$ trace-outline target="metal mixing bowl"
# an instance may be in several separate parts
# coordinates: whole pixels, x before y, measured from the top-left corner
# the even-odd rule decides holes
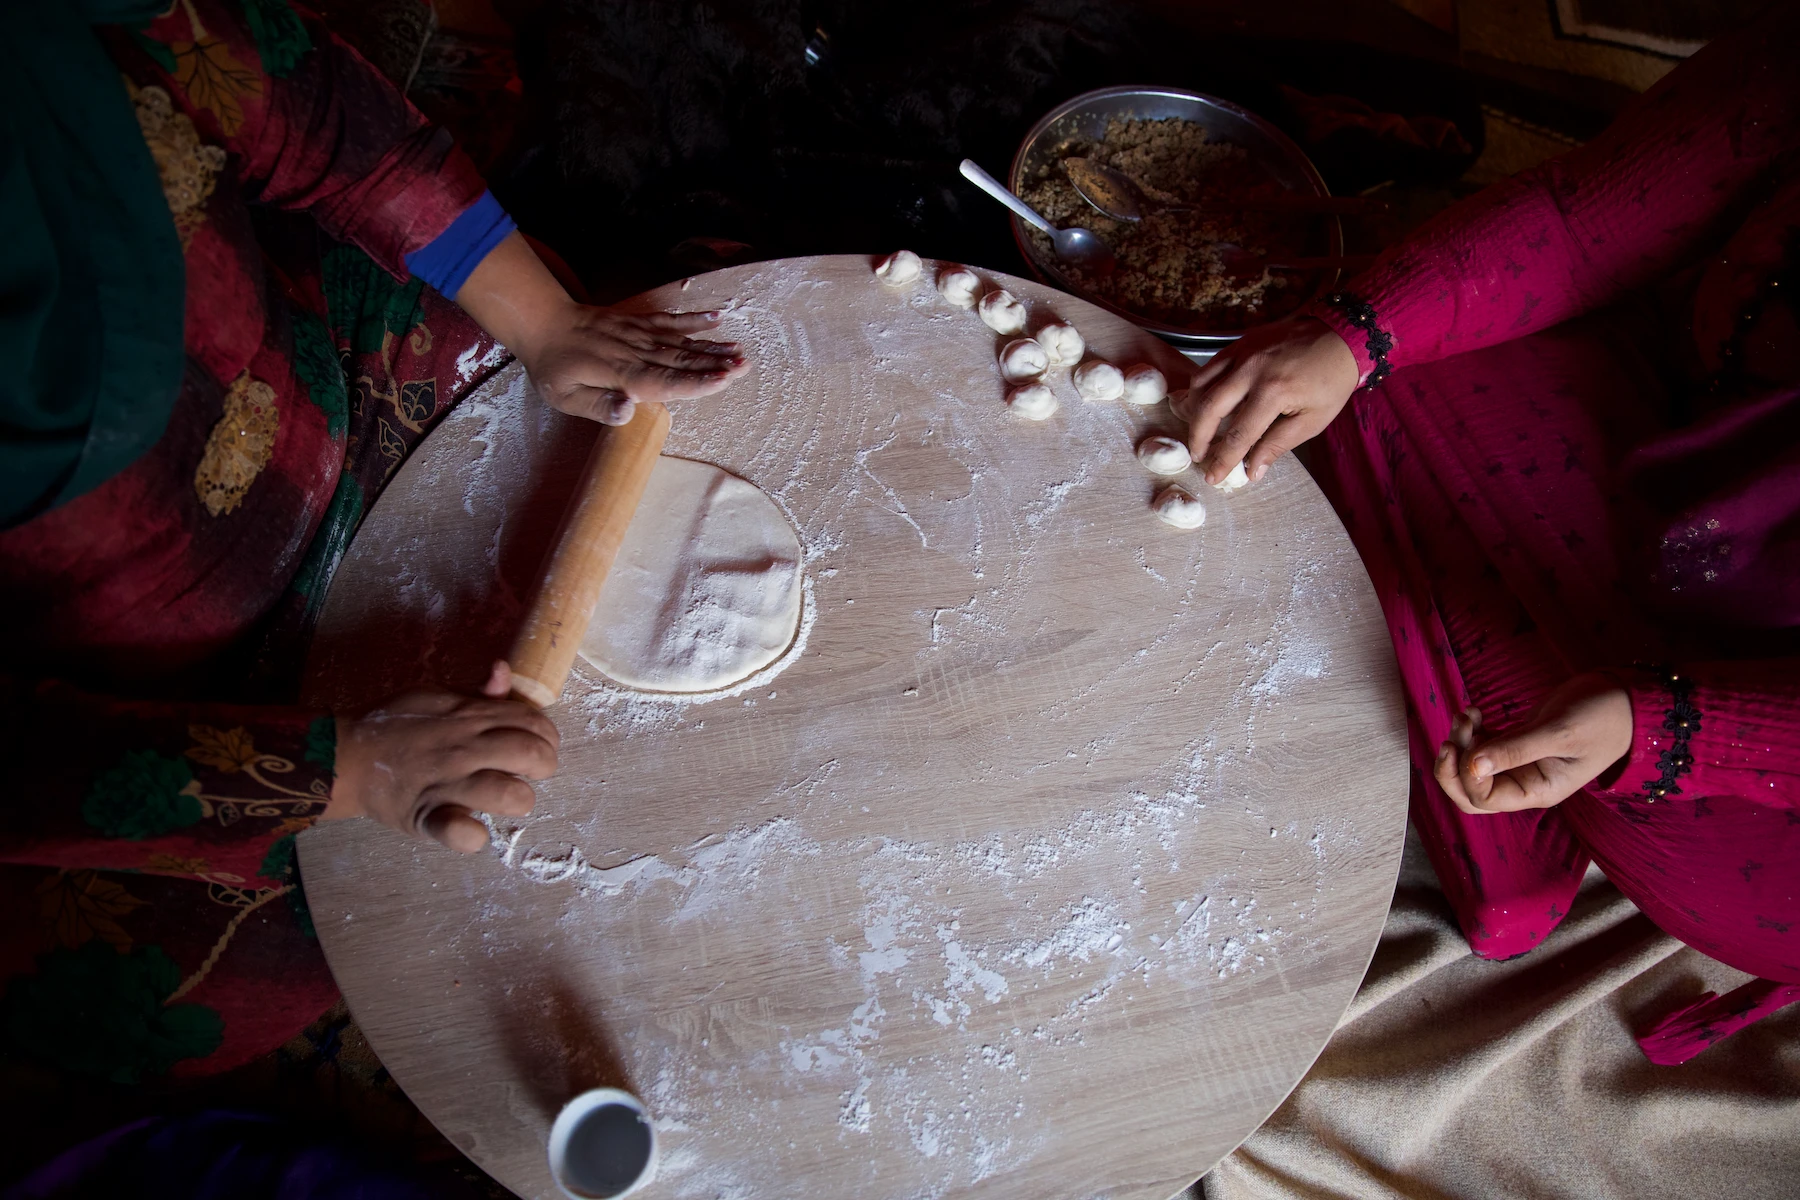
[[[1087,92],[1061,104],[1037,122],[1024,139],[1011,164],[1007,185],[1017,195],[1028,180],[1039,178],[1071,140],[1099,141],[1109,121],[1116,118],[1179,118],[1204,126],[1211,138],[1243,147],[1274,179],[1290,190],[1322,196],[1330,194],[1314,166],[1297,145],[1269,122],[1224,100],[1170,88],[1116,87]],[[1010,218],[1014,237],[1024,257],[1041,280],[1118,314],[1183,349],[1216,349],[1240,337],[1244,329],[1224,330],[1166,325],[1126,310],[1085,288],[1063,273],[1049,251],[1040,251],[1017,216]],[[1289,252],[1338,255],[1343,252],[1342,227],[1336,216],[1324,216],[1314,224],[1315,245],[1294,248]],[[1298,308],[1335,286],[1339,274],[1334,271],[1321,271],[1297,278],[1317,281]]]

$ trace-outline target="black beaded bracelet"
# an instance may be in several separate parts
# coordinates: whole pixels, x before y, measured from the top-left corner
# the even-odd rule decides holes
[[[1395,343],[1391,334],[1379,328],[1377,314],[1371,305],[1353,293],[1337,290],[1324,297],[1324,302],[1338,309],[1352,325],[1366,332],[1366,351],[1374,365],[1364,386],[1373,386],[1383,381],[1391,372],[1392,368],[1387,358]]]

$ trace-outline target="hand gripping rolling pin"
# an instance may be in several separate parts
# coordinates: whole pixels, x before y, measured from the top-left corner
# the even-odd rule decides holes
[[[629,424],[603,429],[557,531],[510,655],[513,695],[541,709],[553,705],[560,696],[606,578],[671,428],[669,412],[661,403],[639,402]]]

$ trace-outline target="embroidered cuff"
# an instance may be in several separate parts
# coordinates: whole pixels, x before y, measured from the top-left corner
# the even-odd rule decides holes
[[[470,275],[486,255],[517,227],[489,190],[485,192],[429,244],[405,256],[406,268],[444,296],[453,300]]]
[[[1633,713],[1632,747],[1622,768],[1606,787],[1593,787],[1596,794],[1653,805],[1684,794],[1683,783],[1694,767],[1693,739],[1701,732],[1703,715],[1693,700],[1694,684],[1685,671],[1671,667],[1646,670],[1614,671],[1607,672],[1629,691]]]
[[[1395,344],[1393,335],[1381,328],[1374,308],[1355,293],[1335,290],[1307,309],[1309,314],[1323,321],[1343,338],[1358,362],[1360,386],[1373,386],[1383,381],[1392,371],[1388,356]]]

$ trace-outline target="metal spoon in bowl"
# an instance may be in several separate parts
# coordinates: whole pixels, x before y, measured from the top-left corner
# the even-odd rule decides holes
[[[1165,202],[1150,198],[1139,183],[1124,172],[1091,158],[1072,156],[1061,160],[1066,175],[1078,194],[1100,213],[1121,222],[1137,222],[1154,212],[1233,212],[1250,211],[1299,214],[1365,214],[1386,210],[1387,203],[1363,197],[1310,196],[1297,193],[1212,200],[1197,204]]]
[[[1084,228],[1057,229],[970,159],[963,159],[960,168],[962,175],[1003,204],[1021,218],[1050,237],[1058,258],[1062,261],[1099,276],[1109,276],[1117,265],[1113,252],[1099,236]]]

